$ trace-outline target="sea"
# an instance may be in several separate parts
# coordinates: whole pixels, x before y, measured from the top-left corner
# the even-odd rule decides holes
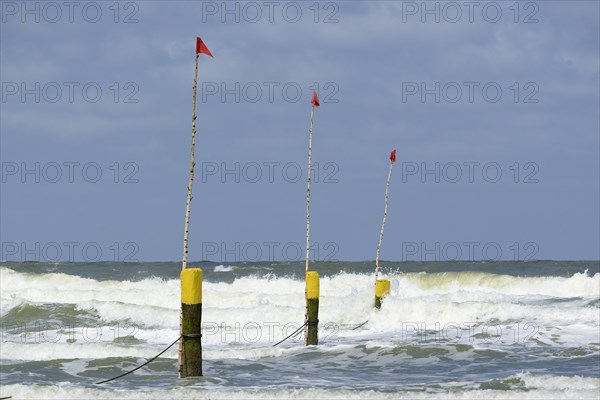
[[[374,262],[314,262],[309,267],[320,273],[319,345],[305,347],[303,329],[280,344],[276,344],[302,327],[304,316],[304,262],[191,263],[203,269],[203,377],[178,379],[177,344],[139,370],[107,383],[97,384],[142,365],[178,340],[181,262],[0,263],[1,317],[0,368],[0,398],[25,399],[456,399],[600,399],[600,261],[489,262],[381,262],[380,277],[391,280],[391,290],[379,309],[374,308]]]

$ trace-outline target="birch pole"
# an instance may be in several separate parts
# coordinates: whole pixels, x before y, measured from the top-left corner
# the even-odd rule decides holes
[[[310,240],[310,196],[311,174],[312,147],[312,140],[313,124],[314,110],[315,106],[313,103],[311,110],[310,120],[309,137],[308,158],[307,183],[306,206],[306,248],[305,267],[305,271],[308,272],[309,270]]]
[[[189,222],[190,220],[190,208],[192,197],[192,189],[194,180],[195,154],[196,118],[197,120],[196,111],[197,83],[199,54],[200,56],[201,53],[213,57],[210,51],[203,42],[200,37],[196,37],[195,69],[193,85],[192,112],[192,123],[190,159],[190,174],[187,189],[187,195],[185,219],[184,231],[183,252],[182,270],[187,269],[188,251]]]
[[[189,180],[187,188],[187,195],[184,230],[183,251],[182,271],[187,268],[188,252],[189,223],[190,219],[190,212],[192,196],[192,191],[194,179],[195,157],[195,147],[196,125],[196,103],[197,85],[198,65],[199,53],[196,53],[195,60],[195,70],[193,86],[192,113],[192,122],[190,162],[190,171]]]
[[[201,343],[199,339],[200,335],[201,313],[202,306],[201,301],[201,294],[202,270],[198,268],[187,270],[188,254],[189,226],[195,163],[196,117],[197,80],[199,55],[202,53],[213,57],[209,50],[198,36],[196,42],[195,68],[193,85],[192,114],[191,148],[190,153],[190,172],[187,191],[183,247],[182,271],[181,275],[182,287],[182,305],[180,316],[179,332],[180,334],[178,354],[178,374],[180,378],[188,376],[202,376],[201,359]],[[188,339],[195,339],[195,343],[191,344],[189,350],[191,360],[185,360],[184,337]],[[190,330],[199,332],[186,332]],[[184,334],[184,324],[186,329]]]
[[[306,207],[306,252],[305,269],[307,273],[309,270],[310,240],[310,196],[311,174],[312,146],[313,120],[315,107],[319,107],[320,105],[317,93],[313,91],[313,95],[311,101],[312,106],[311,109],[310,121],[309,136],[308,159],[307,184]]]
[[[390,161],[391,161],[387,180],[385,194],[385,203],[383,219],[378,243],[375,264],[376,262],[375,277],[375,281],[377,281],[379,269],[379,260],[381,247],[387,215],[388,203],[388,195],[393,166],[395,162],[396,158],[396,150],[393,150],[390,156]]]

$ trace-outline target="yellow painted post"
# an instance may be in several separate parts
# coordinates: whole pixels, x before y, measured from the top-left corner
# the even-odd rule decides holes
[[[305,321],[306,325],[305,330],[305,345],[318,345],[318,319],[319,303],[320,285],[318,272],[314,271],[308,271],[306,274],[306,312]]]
[[[198,268],[187,268],[181,271],[181,300],[182,362],[180,366],[179,377],[183,378],[197,376],[202,376],[202,344],[201,335],[202,301],[202,269]]]
[[[375,307],[378,309],[382,308],[381,307],[381,302],[384,296],[385,297],[390,291],[390,281],[386,279],[380,279],[376,281],[375,294]]]

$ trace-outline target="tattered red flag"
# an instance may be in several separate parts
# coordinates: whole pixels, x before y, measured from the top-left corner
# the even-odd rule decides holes
[[[202,53],[207,55],[211,57],[213,57],[213,56],[210,51],[201,39],[202,38],[198,37],[196,39],[196,54],[198,54]]]
[[[317,93],[314,90],[313,95],[311,100],[311,104],[314,106],[319,107],[320,105]]]
[[[390,157],[390,159],[392,163],[395,163],[396,159],[396,151],[395,149],[391,152]]]

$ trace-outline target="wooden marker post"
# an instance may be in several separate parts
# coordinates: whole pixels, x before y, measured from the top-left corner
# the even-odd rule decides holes
[[[202,308],[202,269],[198,268],[188,268],[181,271],[181,329],[183,353],[182,368],[180,372],[180,377],[185,377],[202,376],[202,339],[201,330]]]
[[[305,339],[305,345],[318,345],[318,319],[319,305],[320,287],[319,274],[315,271],[310,271],[306,273],[306,316]]]
[[[384,213],[376,255],[375,284],[375,307],[380,310],[381,306],[381,299],[390,292],[390,284],[389,280],[378,280],[380,250],[384,233],[384,229],[387,216],[388,202],[388,195],[393,166],[396,160],[396,150],[394,149],[390,155],[390,166],[386,185],[385,196],[385,202]]]
[[[313,96],[311,100],[312,105],[310,118],[309,139],[308,158],[306,208],[306,257],[305,261],[306,283],[305,295],[306,299],[305,324],[305,345],[318,345],[318,318],[319,296],[319,277],[317,272],[309,270],[310,242],[310,195],[311,173],[312,145],[313,120],[315,107],[320,105],[317,93],[313,91]]]
[[[190,155],[190,173],[187,191],[183,247],[183,254],[181,278],[182,298],[182,306],[180,316],[180,335],[178,357],[178,374],[180,378],[191,376],[202,376],[201,334],[200,330],[202,307],[202,269],[187,269],[189,228],[193,184],[194,180],[195,156],[196,121],[196,102],[198,67],[198,60],[201,53],[213,57],[210,51],[198,36],[196,42],[195,71],[193,85],[192,116],[191,146]]]

